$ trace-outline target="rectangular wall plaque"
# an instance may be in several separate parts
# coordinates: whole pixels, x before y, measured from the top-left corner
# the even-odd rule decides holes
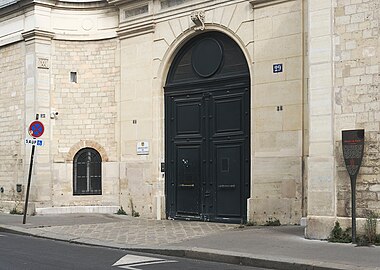
[[[49,69],[49,59],[47,58],[38,58],[37,63],[37,68],[42,69]]]
[[[149,153],[149,142],[145,141],[141,141],[137,143],[137,149],[136,147],[137,153],[137,155],[148,155]]]

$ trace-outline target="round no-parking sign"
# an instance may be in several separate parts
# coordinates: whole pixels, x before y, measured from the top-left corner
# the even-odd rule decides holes
[[[42,122],[38,121],[35,121],[31,123],[29,127],[29,133],[32,137],[37,138],[41,136],[44,132],[44,126]]]

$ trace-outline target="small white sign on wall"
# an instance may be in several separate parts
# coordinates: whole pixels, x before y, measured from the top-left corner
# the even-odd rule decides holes
[[[148,155],[149,153],[149,142],[145,141],[141,141],[137,143],[137,155]]]

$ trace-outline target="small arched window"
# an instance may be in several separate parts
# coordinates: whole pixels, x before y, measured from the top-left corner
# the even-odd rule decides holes
[[[79,151],[74,158],[73,185],[73,195],[102,195],[101,168],[102,162],[100,154],[94,149],[90,148],[84,148]]]

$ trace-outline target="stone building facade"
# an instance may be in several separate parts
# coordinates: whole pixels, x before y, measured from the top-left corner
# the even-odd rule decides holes
[[[282,224],[307,223],[306,236],[310,238],[326,238],[337,219],[347,227],[350,222],[350,187],[342,156],[341,131],[348,129],[365,129],[365,154],[357,185],[357,211],[361,225],[369,211],[380,211],[379,149],[379,15],[380,3],[376,0],[153,0],[135,1],[131,0],[65,1],[37,0],[0,0],[0,108],[3,131],[0,144],[0,210],[5,211],[23,207],[29,167],[31,147],[23,142],[28,137],[28,125],[37,117],[45,125],[44,147],[37,147],[31,187],[30,209],[38,214],[82,211],[113,212],[122,207],[128,211],[152,218],[179,218],[212,221],[240,222],[251,221],[262,224],[271,219],[279,219]]]
[[[344,165],[341,143],[342,139],[341,130],[365,129],[365,147],[363,163],[357,181],[357,213],[360,218],[358,222],[359,226],[363,224],[363,219],[368,216],[368,211],[379,213],[379,195],[378,191],[379,179],[377,158],[379,151],[378,145],[379,121],[375,118],[378,113],[379,59],[379,13],[380,3],[376,1],[317,1],[309,4],[309,74],[310,78],[309,87],[309,142],[308,175],[308,222],[307,235],[311,237],[322,238],[327,236],[334,221],[338,220],[347,227],[351,227],[350,223],[351,209],[351,193],[350,182]]]

